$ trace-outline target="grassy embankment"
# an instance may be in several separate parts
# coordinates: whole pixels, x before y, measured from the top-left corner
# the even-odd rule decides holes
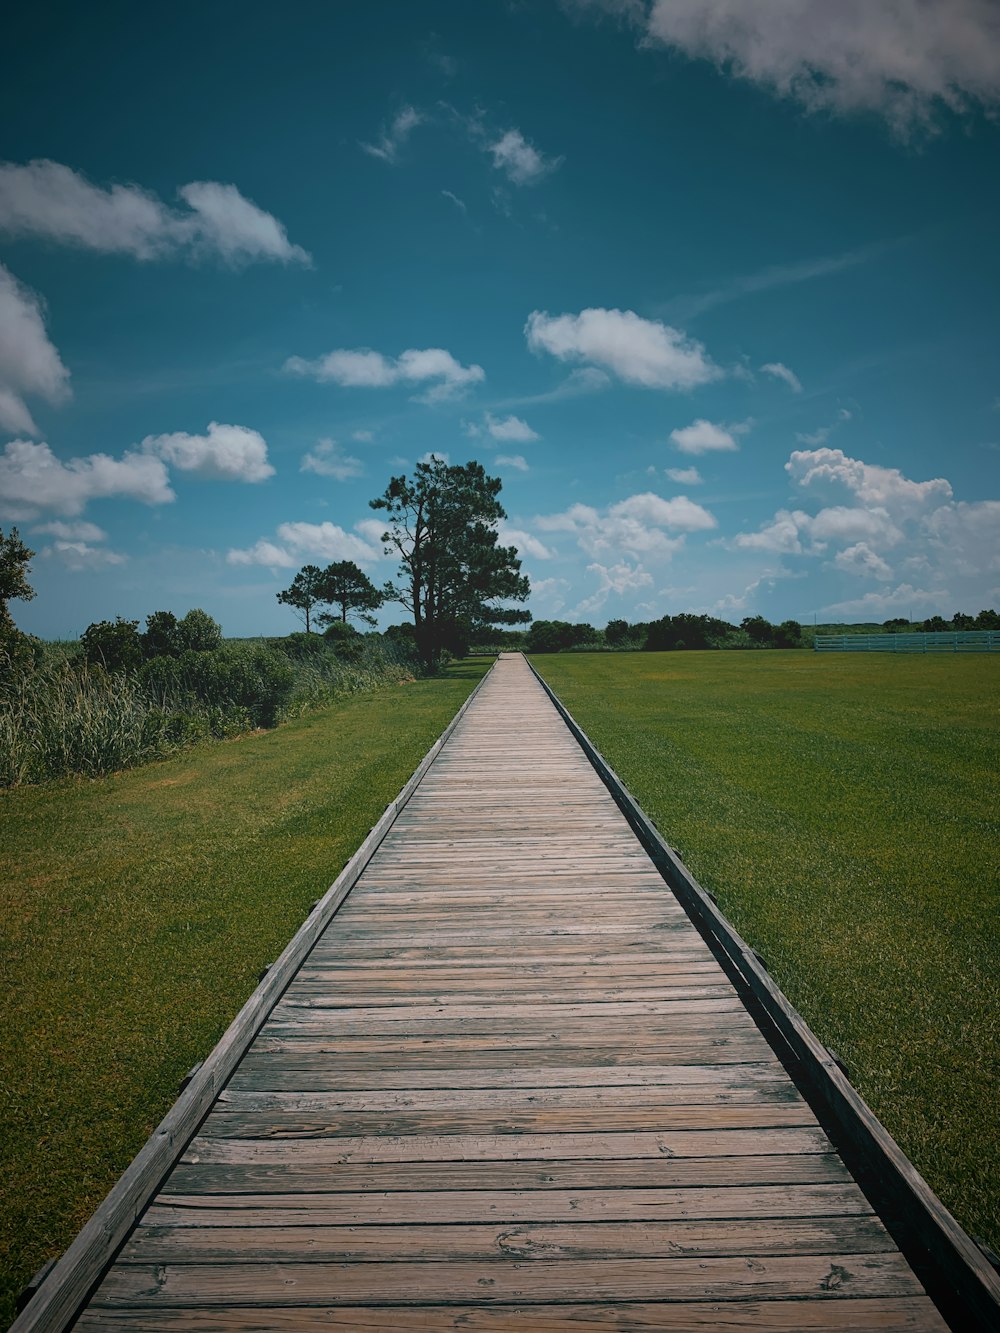
[[[417,681],[344,700],[265,734],[192,750],[160,763],[92,781],[66,781],[0,793],[0,918],[4,922],[1,966],[5,1016],[0,1031],[3,1109],[0,1130],[0,1327],[7,1326],[17,1292],[46,1257],[63,1250],[171,1104],[181,1075],[207,1053],[256,984],[259,969],[274,959],[491,663],[479,661],[453,666],[443,678]]]
[[[793,652],[540,656],[534,662],[674,847],[744,936],[764,955],[774,977],[820,1036],[846,1060],[856,1086],[965,1228],[1000,1248],[1000,1141],[996,1089],[1000,1042],[997,848],[1000,842],[997,778],[1000,662],[984,656],[950,657],[831,656]]]

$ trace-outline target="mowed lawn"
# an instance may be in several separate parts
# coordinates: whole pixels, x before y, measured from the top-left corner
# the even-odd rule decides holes
[[[0,1146],[0,1328],[12,1319],[14,1297],[44,1259],[63,1250],[173,1102],[180,1077],[207,1053],[256,985],[259,971],[277,956],[491,663],[455,665],[443,678],[413,682],[350,698],[268,733],[197,749],[165,762],[94,781],[70,781],[0,793],[0,982],[2,986]]]
[[[986,656],[900,657],[880,654],[840,656],[799,652],[540,655],[532,660],[661,830],[744,936],[763,954],[774,977],[824,1041],[844,1057],[856,1086],[965,1228],[1000,1249],[1000,1036],[998,912],[1000,660]]]

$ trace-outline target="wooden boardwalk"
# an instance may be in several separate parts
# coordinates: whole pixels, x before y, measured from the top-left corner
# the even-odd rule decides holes
[[[523,659],[505,656],[499,662],[269,1018],[74,1325],[81,1330],[520,1330],[524,1333],[600,1330],[932,1330],[946,1327],[917,1280]]]

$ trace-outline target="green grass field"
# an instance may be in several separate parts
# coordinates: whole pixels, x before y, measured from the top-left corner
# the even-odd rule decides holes
[[[15,1295],[45,1258],[64,1249],[175,1099],[178,1081],[208,1051],[254,988],[261,968],[276,957],[491,663],[485,661],[456,665],[444,676],[350,698],[267,733],[194,749],[167,761],[94,781],[68,781],[0,793],[0,978],[5,1004],[0,1036],[2,1103],[0,1132],[0,1328],[11,1320]]]
[[[1000,843],[997,772],[1000,661],[984,656],[899,658],[878,654],[838,657],[801,652],[545,655],[534,663],[728,917],[766,959],[774,977],[824,1041],[845,1058],[856,1086],[965,1228],[1000,1248],[1000,1129],[997,1093],[1000,1046],[997,849]]]

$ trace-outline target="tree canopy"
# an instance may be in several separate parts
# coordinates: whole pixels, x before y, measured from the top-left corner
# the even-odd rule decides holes
[[[376,624],[375,617],[371,613],[379,608],[384,600],[384,595],[354,562],[346,560],[330,564],[323,572],[321,601],[338,608],[338,615],[323,612],[316,617],[318,624],[330,625],[337,622],[346,625],[352,617],[372,627]]]
[[[392,478],[383,494],[370,502],[373,509],[384,511],[389,524],[383,538],[387,551],[399,555],[398,582],[385,585],[385,599],[398,602],[412,614],[417,651],[427,667],[434,667],[446,651],[462,651],[474,636],[495,625],[527,623],[531,613],[504,603],[525,601],[531,589],[527,577],[521,574],[516,548],[499,546],[496,524],[507,516],[498,499],[502,480],[488,476],[476,460],[457,466],[435,458],[417,464],[412,478],[403,475]]]
[[[8,607],[9,600],[32,600],[36,593],[27,581],[29,563],[35,554],[21,539],[18,529],[14,527],[6,537],[0,529],[0,636],[5,636],[15,629]]]
[[[300,616],[304,622],[306,633],[311,632],[311,623],[313,608],[324,603],[323,588],[324,572],[316,565],[307,565],[300,570],[288,588],[276,594],[278,601],[293,608]]]

